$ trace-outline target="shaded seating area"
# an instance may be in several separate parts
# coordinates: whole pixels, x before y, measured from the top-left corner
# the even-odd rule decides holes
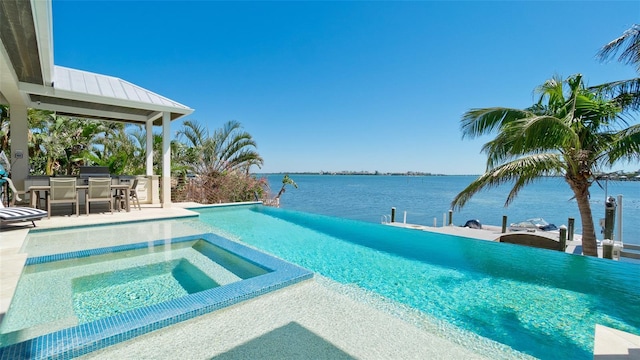
[[[86,214],[89,215],[90,211],[90,203],[95,202],[107,202],[109,205],[109,209],[112,215],[113,213],[113,201],[111,185],[111,178],[88,178],[88,187],[87,194],[85,198],[85,202]]]
[[[108,211],[112,213],[116,209],[130,212],[130,200],[140,203],[136,190],[130,186],[128,179],[121,182],[121,178],[108,176],[96,177],[82,177],[70,176],[60,177],[38,176],[32,178],[26,186],[27,190],[25,193],[31,207],[47,210],[50,218],[52,216],[73,214],[73,210],[69,212],[68,207],[60,204],[76,204],[76,216],[81,211],[87,214],[106,211],[109,205]],[[137,180],[134,185],[138,186]]]
[[[515,232],[501,235],[498,240],[500,242],[508,243],[533,247],[561,251],[565,251],[565,246],[559,241],[546,236],[539,235],[532,233]]]
[[[33,208],[23,207],[0,207],[0,223],[4,224],[7,223],[31,221],[33,226],[36,227],[34,220],[40,220],[48,215],[47,211],[42,210]]]
[[[51,213],[51,204],[62,204],[66,203],[71,204],[75,204],[75,213],[77,217],[79,214],[79,206],[78,193],[76,189],[76,178],[52,178],[49,180],[50,184],[50,188],[47,197],[47,204],[48,216],[50,219]]]

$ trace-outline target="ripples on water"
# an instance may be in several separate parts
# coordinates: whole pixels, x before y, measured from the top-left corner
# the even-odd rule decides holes
[[[433,226],[435,218],[438,226],[442,226],[443,216],[450,208],[451,200],[477,177],[473,176],[378,176],[356,175],[294,175],[290,177],[299,185],[298,190],[290,186],[280,200],[282,208],[378,223],[383,215],[389,215],[392,207],[396,207],[396,221],[403,221],[405,210],[408,223]],[[581,223],[577,204],[569,187],[562,178],[545,178],[524,188],[508,208],[503,207],[511,187],[503,186],[479,193],[460,211],[453,212],[454,224],[463,225],[468,219],[478,219],[482,224],[499,226],[502,222],[502,216],[507,215],[509,223],[536,217],[540,217],[559,226],[568,223],[568,218],[575,218],[576,233],[581,233]],[[640,245],[640,181],[610,181],[605,184],[608,196],[623,195],[623,241]],[[604,216],[605,190],[594,184],[591,188],[591,204],[598,238],[603,239],[597,221]],[[277,193],[280,188],[283,175],[267,175],[273,193]]]

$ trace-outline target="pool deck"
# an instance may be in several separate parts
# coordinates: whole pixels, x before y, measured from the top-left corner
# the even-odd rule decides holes
[[[428,358],[441,359],[480,359],[489,357],[472,352],[469,348],[402,320],[387,312],[343,294],[328,286],[317,277],[211,313],[158,330],[86,355],[86,359],[143,358],[175,358],[179,357],[228,359],[245,358],[314,358],[318,359],[387,358],[418,359]],[[123,212],[74,216],[56,216],[36,222],[38,229],[52,229],[64,227],[190,217],[198,214],[184,208],[199,206],[193,203],[180,203],[168,208],[149,205],[129,213]],[[20,252],[31,225],[8,225],[1,228],[0,239],[0,320],[8,308],[27,256]],[[594,358],[640,359],[640,337],[604,327],[598,326],[595,331],[596,335]],[[500,229],[485,230],[445,227],[428,230],[484,240],[494,240]]]
[[[312,279],[209,314],[192,319],[86,355],[83,359],[158,358],[171,359],[185,357],[196,359],[418,359],[483,359],[483,357],[448,340],[431,334],[390,315],[328,289],[318,282]]]

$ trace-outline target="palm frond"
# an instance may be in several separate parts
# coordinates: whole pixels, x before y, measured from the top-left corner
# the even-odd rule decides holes
[[[461,129],[463,134],[463,138],[468,137],[473,138],[490,133],[513,121],[532,115],[529,111],[511,108],[495,107],[490,108],[482,108],[472,109],[463,114],[461,122]]]
[[[627,30],[619,37],[606,44],[596,55],[602,62],[615,56],[616,54],[620,53],[620,54],[617,60],[624,64],[636,66],[636,71],[640,74],[640,24],[635,24]]]
[[[488,142],[483,146],[482,151],[487,154],[487,169],[492,169],[498,165],[518,158],[522,156],[552,152],[561,153],[563,149],[579,146],[578,135],[573,131],[570,120],[564,119],[560,119],[550,116],[533,116],[515,121],[504,127],[500,133],[492,140]]]
[[[620,131],[613,137],[618,140],[613,142],[611,149],[608,153],[608,163],[613,164],[619,160],[634,161],[640,161],[640,124],[636,124]]]
[[[209,136],[207,128],[203,125],[194,120],[185,120],[183,123],[183,127],[176,133],[180,137],[184,137],[188,141],[190,146],[197,147],[202,146],[205,140]]]
[[[503,164],[486,172],[468,186],[455,197],[451,204],[452,209],[460,209],[477,193],[483,190],[493,188],[503,184],[515,183],[509,194],[505,202],[505,207],[509,205],[515,198],[522,187],[534,181],[542,176],[555,175],[561,174],[564,170],[561,155],[552,153],[546,153],[544,154],[536,154],[525,156]]]
[[[613,100],[613,102],[619,106],[625,112],[640,110],[640,78],[634,78],[632,79],[616,81],[598,85],[590,88],[590,90],[594,91]]]

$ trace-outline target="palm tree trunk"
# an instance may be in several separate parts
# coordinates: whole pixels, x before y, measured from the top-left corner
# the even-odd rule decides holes
[[[588,186],[586,187],[577,186],[572,188],[574,192],[581,218],[582,226],[582,240],[583,254],[590,256],[598,256],[597,251],[597,246],[594,223],[591,209],[589,201],[589,197]]]

